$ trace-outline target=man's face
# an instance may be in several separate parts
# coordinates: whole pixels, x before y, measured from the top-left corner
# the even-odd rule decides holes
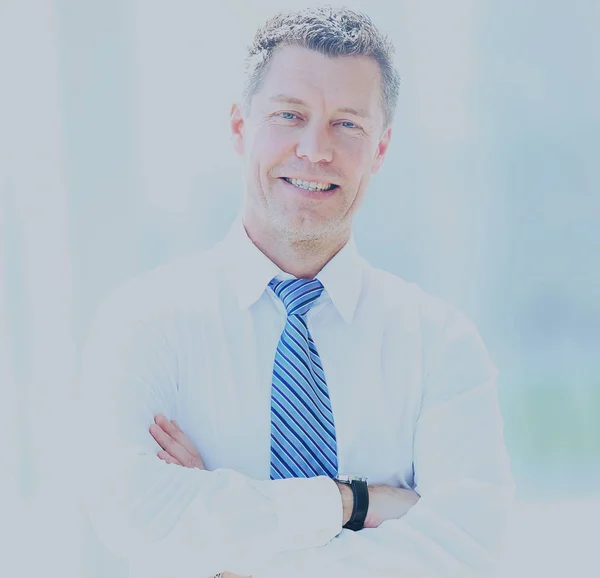
[[[380,168],[391,136],[391,129],[384,131],[381,103],[381,79],[377,62],[367,57],[326,57],[314,51],[295,46],[287,46],[279,49],[273,56],[261,88],[253,97],[250,113],[246,117],[239,106],[232,107],[231,123],[236,151],[244,156],[245,199],[244,220],[248,228],[260,228],[270,234],[292,241],[322,240],[349,231],[352,217],[361,203],[371,175]]]

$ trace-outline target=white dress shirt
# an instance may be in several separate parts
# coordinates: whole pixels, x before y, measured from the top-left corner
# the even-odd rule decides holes
[[[415,489],[422,498],[403,518],[357,532],[342,529],[342,503],[335,483],[327,477],[270,481],[270,398],[274,354],[286,320],[286,309],[267,284],[274,277],[289,278],[251,243],[238,216],[226,238],[210,250],[189,255],[128,281],[104,300],[97,313],[84,350],[81,386],[81,482],[87,510],[98,534],[112,550],[130,558],[130,576],[149,578],[206,578],[224,569],[256,578],[479,575],[491,571],[513,491],[496,390],[497,373],[473,324],[457,309],[392,274],[372,267],[359,255],[353,237],[317,276],[326,288],[306,317],[325,371],[335,421],[340,473],[366,476],[370,482]],[[160,448],[148,431],[157,412],[175,420],[198,449],[208,470],[192,469],[164,463],[156,455]]]

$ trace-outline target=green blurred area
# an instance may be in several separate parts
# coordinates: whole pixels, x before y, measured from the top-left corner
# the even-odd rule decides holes
[[[600,484],[600,379],[597,386],[570,388],[562,384],[546,384],[535,387],[516,388],[500,396],[505,426],[505,437],[518,490],[529,496],[538,495],[543,496],[567,490],[578,495],[597,495]]]

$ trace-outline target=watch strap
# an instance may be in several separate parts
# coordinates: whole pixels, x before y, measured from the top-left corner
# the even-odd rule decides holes
[[[368,485],[366,481],[362,480],[352,480],[349,485],[351,486],[353,494],[353,510],[349,520],[343,527],[355,531],[361,530],[364,526],[364,523],[367,515],[369,503]]]

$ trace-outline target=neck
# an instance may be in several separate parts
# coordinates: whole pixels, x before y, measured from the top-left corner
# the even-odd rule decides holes
[[[350,238],[350,230],[345,230],[338,234],[327,238],[306,240],[292,240],[271,229],[264,227],[255,227],[252,222],[244,220],[244,226],[247,234],[257,248],[283,271],[297,278],[313,279],[323,268],[344,246]]]

